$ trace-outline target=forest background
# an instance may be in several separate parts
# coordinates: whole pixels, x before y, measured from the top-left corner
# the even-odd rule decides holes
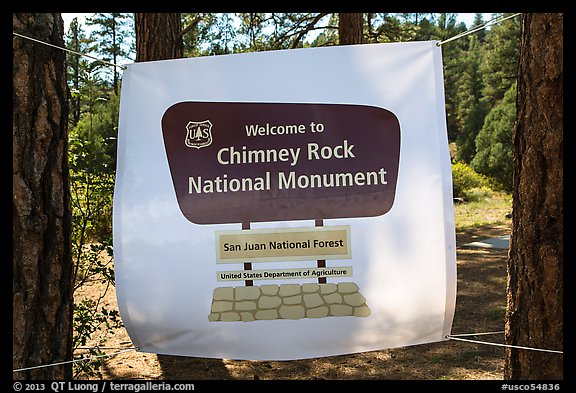
[[[92,59],[69,53],[67,57],[67,80],[71,95],[69,117],[69,156],[73,213],[73,247],[75,266],[75,291],[90,282],[99,281],[105,283],[103,293],[95,299],[79,299],[74,306],[74,350],[93,342],[96,333],[105,341],[104,331],[110,332],[122,325],[117,311],[107,309],[101,301],[114,283],[112,239],[112,201],[115,175],[121,69]],[[506,195],[512,190],[512,134],[516,117],[516,83],[520,38],[520,18],[510,18],[488,28],[442,45],[444,72],[447,129],[452,161],[455,201],[466,203],[477,201],[497,193]],[[338,14],[310,13],[182,13],[184,57],[208,56],[247,52],[338,45]],[[135,56],[135,38],[133,13],[97,13],[89,15],[83,23],[77,17],[70,20],[64,39],[68,48],[116,64],[131,63]],[[403,14],[365,13],[364,18],[364,43],[445,40],[486,22],[485,14],[476,14],[470,26],[460,21],[456,13],[407,13]],[[97,361],[77,363],[74,374],[97,376],[101,365]],[[99,347],[90,347],[91,355],[103,354]]]

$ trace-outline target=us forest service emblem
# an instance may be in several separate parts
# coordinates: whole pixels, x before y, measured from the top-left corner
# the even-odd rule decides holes
[[[211,131],[212,127],[212,123],[208,120],[200,122],[195,122],[191,121],[187,124],[186,128],[187,132],[185,140],[185,145],[189,147],[193,147],[198,149],[209,146],[212,142],[212,135]]]

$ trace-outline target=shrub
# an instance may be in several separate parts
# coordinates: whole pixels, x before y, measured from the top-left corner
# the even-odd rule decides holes
[[[453,190],[453,194],[454,198],[462,198],[466,200],[478,200],[490,196],[492,192],[489,180],[484,176],[476,172],[468,165],[462,162],[458,161],[452,164]]]

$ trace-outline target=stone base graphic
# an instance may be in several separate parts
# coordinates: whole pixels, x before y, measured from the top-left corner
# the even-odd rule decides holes
[[[364,317],[369,316],[371,312],[364,297],[359,291],[358,285],[351,282],[320,284],[315,283],[228,287],[220,287],[214,289],[210,315],[207,318],[212,322],[226,322],[241,321],[248,322],[260,320],[317,318],[347,316]]]

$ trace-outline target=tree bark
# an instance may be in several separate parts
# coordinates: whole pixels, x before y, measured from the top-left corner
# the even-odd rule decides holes
[[[339,22],[338,26],[339,38],[339,44],[341,45],[360,44],[364,43],[363,26],[363,13],[339,13]]]
[[[179,58],[183,58],[183,46],[181,20],[180,13],[135,13],[136,53],[136,62],[162,60]]]
[[[15,35],[13,41],[13,368],[17,369],[70,360],[72,356],[73,309],[71,239],[71,219],[67,149],[68,88],[66,83],[65,52]],[[63,47],[64,23],[59,13],[14,13],[13,18],[13,29],[17,33]],[[13,373],[14,379],[63,379],[72,377],[72,365],[41,368]]]
[[[505,340],[507,344],[554,350],[563,350],[563,14],[538,13],[523,15],[521,47],[518,76],[517,105],[517,118],[514,133],[514,149],[513,168],[514,174],[512,222],[513,226],[508,264],[507,308]],[[509,379],[563,379],[563,354],[508,348],[506,352],[504,378]]]

